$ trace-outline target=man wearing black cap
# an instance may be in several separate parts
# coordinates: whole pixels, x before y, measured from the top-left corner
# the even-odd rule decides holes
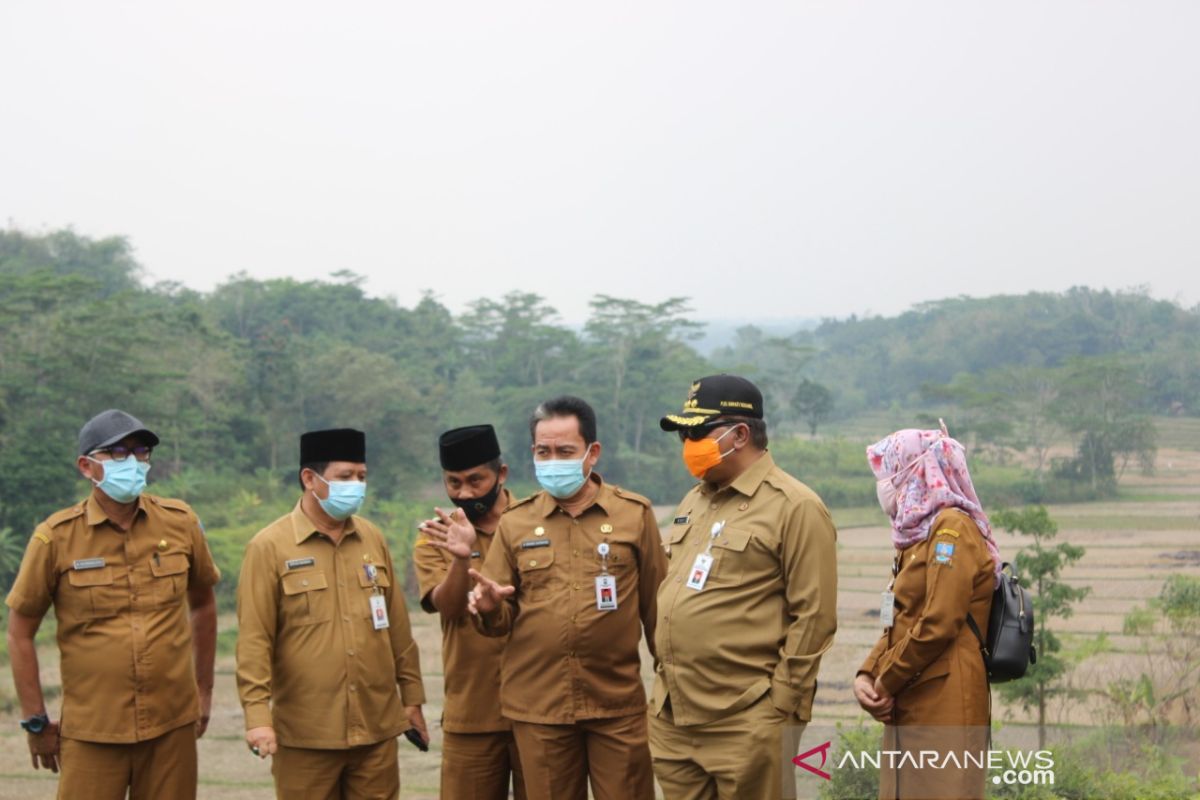
[[[750,381],[730,374],[704,377],[693,383],[681,413],[665,416],[660,427],[679,433],[686,467],[699,481],[678,506],[668,537],[669,572],[656,597],[661,620],[655,633],[659,658],[650,708],[650,743],[655,773],[667,799],[710,797],[762,800],[796,796],[792,766],[801,730],[809,720],[820,658],[830,648],[836,628],[836,532],[828,511],[815,493],[775,465],[768,451],[761,393]]]
[[[414,558],[423,610],[440,613],[443,636],[444,689],[443,738],[440,796],[448,800],[470,797],[480,800],[502,800],[509,796],[510,774],[515,798],[525,798],[525,790],[510,721],[501,716],[499,693],[501,657],[507,638],[485,637],[475,629],[467,612],[467,596],[472,584],[467,569],[480,567],[490,547],[502,513],[512,500],[504,485],[508,471],[502,460],[498,441],[492,425],[477,425],[445,431],[439,439],[440,460],[446,493],[457,508],[451,514],[437,507],[436,516],[419,526],[425,537],[417,542]]]
[[[215,584],[219,578],[198,519],[187,503],[143,493],[157,436],[133,416],[111,409],[90,419],[79,432],[77,470],[94,485],[88,499],[52,515],[36,527],[6,603],[11,609],[7,646],[34,767],[62,770],[57,790],[60,798],[187,797],[195,797],[197,781],[196,739],[205,732],[211,709],[216,630]],[[60,724],[48,720],[33,637],[51,604],[55,609],[63,699]]]
[[[271,756],[277,797],[398,798],[399,784],[396,737],[412,726],[427,744],[428,736],[420,707],[424,700],[417,645],[413,640],[406,607],[386,543],[378,527],[356,514],[365,498],[367,472],[364,433],[350,428],[309,432],[302,436],[299,481],[305,492],[292,511],[263,529],[248,543],[238,589],[237,684],[245,715],[247,745],[259,757]]]

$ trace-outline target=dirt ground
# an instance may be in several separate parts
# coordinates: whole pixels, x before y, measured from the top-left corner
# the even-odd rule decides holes
[[[1076,681],[1110,681],[1124,674],[1137,675],[1154,657],[1141,640],[1121,634],[1123,615],[1157,594],[1167,576],[1174,572],[1200,576],[1200,455],[1189,442],[1181,448],[1167,438],[1160,452],[1155,476],[1127,475],[1122,484],[1125,501],[1055,506],[1049,510],[1060,526],[1060,539],[1086,547],[1085,558],[1065,574],[1072,584],[1093,588],[1075,615],[1057,627],[1068,643],[1085,641],[1107,632],[1112,649],[1078,664]],[[892,556],[881,513],[874,525],[842,528],[839,533],[839,629],[834,646],[822,661],[813,723],[822,725],[861,718],[849,690],[854,671],[877,636],[878,593],[885,587]],[[227,800],[273,797],[269,766],[248,753],[242,738],[242,719],[234,684],[232,655],[219,656],[214,715],[208,735],[200,742],[200,797]],[[422,754],[401,741],[402,794],[407,798],[436,798],[441,735],[436,724],[443,700],[439,629],[430,615],[413,614],[414,630],[420,645],[429,703],[424,710],[435,734],[430,753]],[[15,712],[0,717],[0,798],[46,798],[55,794],[54,776],[31,769]],[[1085,725],[1099,723],[1102,709],[1086,702],[1051,707],[1054,723]],[[1026,725],[1032,720],[1028,712],[996,702],[996,717],[1007,725]],[[56,655],[52,650],[43,653],[43,681],[52,688],[58,681]],[[1011,535],[999,534],[999,545],[1007,557],[1021,546]],[[11,676],[4,668],[0,682],[11,696]],[[649,687],[650,663],[643,653],[643,675]],[[234,624],[231,617],[221,618],[222,630]],[[861,509],[846,517],[862,520]]]

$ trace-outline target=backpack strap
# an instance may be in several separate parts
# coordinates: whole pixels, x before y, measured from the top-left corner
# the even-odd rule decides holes
[[[969,610],[965,618],[967,623],[979,643],[981,655],[987,680],[988,708],[988,718],[987,745],[989,752],[992,748],[992,731],[991,727],[992,715],[992,703],[990,679],[990,675],[987,662],[988,653],[985,642],[977,625]]]
[[[972,615],[968,612],[966,616],[966,622],[979,643],[981,655],[983,656],[986,670],[988,653],[985,641]]]

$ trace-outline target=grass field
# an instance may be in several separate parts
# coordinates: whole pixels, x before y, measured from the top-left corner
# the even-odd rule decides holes
[[[1065,574],[1071,584],[1092,587],[1092,593],[1058,629],[1070,646],[1107,633],[1112,649],[1081,661],[1072,676],[1078,686],[1093,686],[1144,670],[1154,654],[1144,653],[1142,640],[1121,634],[1124,615],[1158,593],[1166,576],[1176,572],[1200,576],[1200,420],[1162,420],[1158,469],[1154,475],[1127,474],[1119,497],[1111,502],[1052,506],[1049,511],[1060,526],[1060,539],[1087,547],[1086,556]],[[813,724],[857,720],[861,716],[849,690],[854,671],[880,632],[877,623],[879,593],[886,585],[892,555],[883,516],[877,509],[845,509],[834,512],[839,526],[839,629],[835,644],[822,662]],[[201,797],[226,800],[272,797],[270,767],[248,753],[242,739],[242,720],[233,680],[233,657],[227,652],[219,656],[214,715],[209,733],[200,743]],[[425,713],[434,730],[433,749],[424,755],[401,742],[401,769],[404,798],[437,797],[440,732],[437,728],[442,695],[440,631],[432,617],[418,613],[413,616],[429,698]],[[42,798],[54,795],[54,776],[31,769],[15,712],[0,717],[0,798]],[[1099,723],[1104,709],[1095,702],[1054,703],[1050,710],[1054,724],[1084,726]],[[996,703],[995,716],[1009,726],[1028,725],[1033,719],[1026,711]],[[55,651],[49,647],[42,653],[43,682],[52,689],[59,683]],[[1010,558],[1021,545],[1006,533],[997,536],[1003,555]],[[233,618],[221,618],[222,640],[231,641]],[[11,697],[10,674],[4,668],[0,686]],[[643,674],[649,684],[650,668],[644,657]]]

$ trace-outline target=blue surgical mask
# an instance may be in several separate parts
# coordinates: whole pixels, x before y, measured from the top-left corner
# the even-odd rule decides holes
[[[332,519],[343,520],[358,512],[364,502],[366,491],[366,483],[359,481],[328,481],[318,474],[319,479],[326,483],[329,488],[329,495],[327,499],[323,499],[313,493],[321,507]]]
[[[131,455],[123,460],[101,460],[87,456],[91,460],[102,465],[104,474],[100,481],[93,480],[94,485],[110,498],[119,503],[131,503],[141,495],[146,486],[146,476],[150,468],[150,463],[141,461]]]
[[[571,497],[581,489],[590,475],[590,471],[585,475],[583,468],[584,458],[572,460],[557,460],[535,461],[535,475],[538,482],[550,495],[558,499],[563,499]]]

